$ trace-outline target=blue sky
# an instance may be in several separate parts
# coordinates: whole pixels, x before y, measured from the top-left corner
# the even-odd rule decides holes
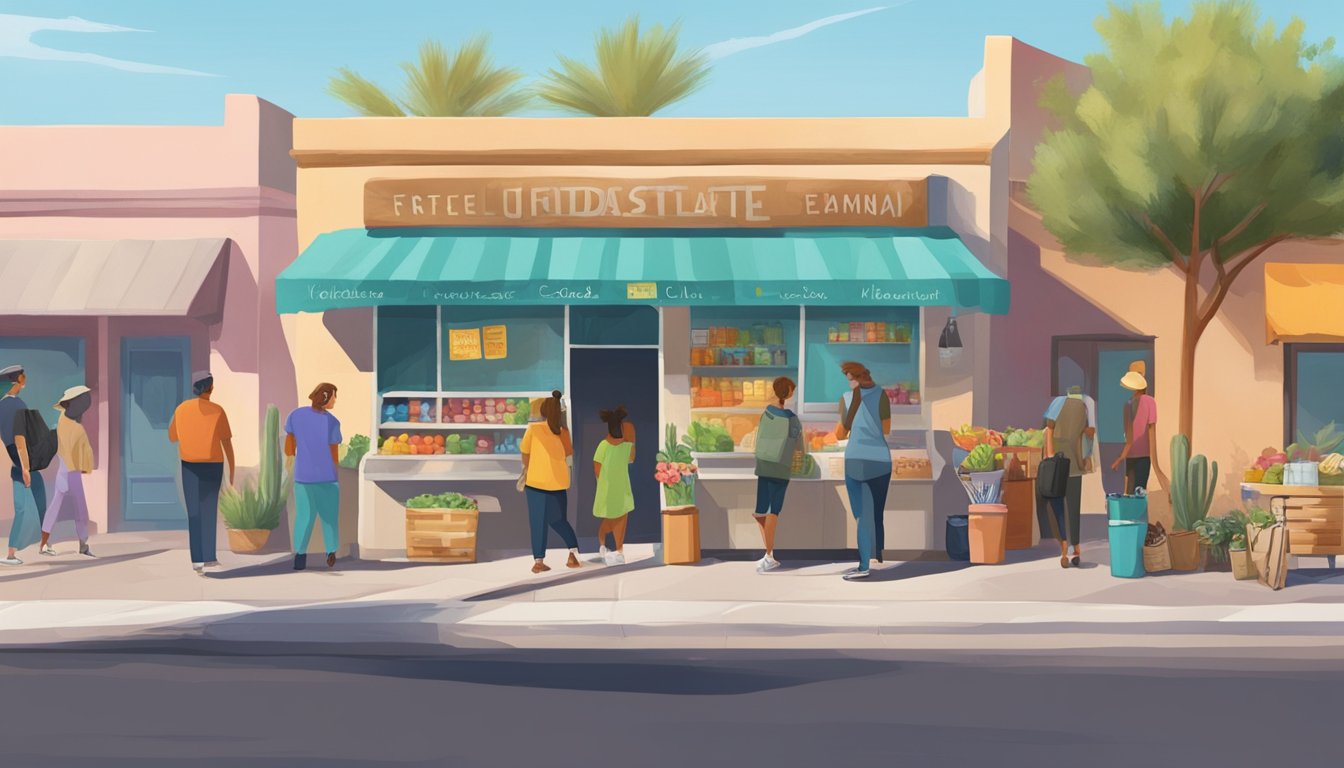
[[[554,63],[556,51],[587,59],[595,31],[637,12],[647,22],[683,21],[683,43],[723,53],[742,47],[726,40],[774,36],[780,40],[717,58],[710,83],[693,97],[661,114],[672,116],[933,116],[965,114],[967,83],[981,65],[985,35],[1008,34],[1073,61],[1100,47],[1092,22],[1107,9],[1105,0],[611,0],[392,0],[231,0],[226,4],[179,0],[0,0],[0,124],[95,123],[204,124],[220,122],[226,92],[255,93],[303,117],[343,116],[351,113],[324,92],[336,67],[347,66],[384,85],[400,84],[399,62],[412,57],[421,40],[433,36],[451,46],[473,34],[489,33],[496,60],[538,75]],[[1308,38],[1344,37],[1344,0],[1263,0],[1259,8],[1280,23],[1295,15],[1307,21]],[[1167,12],[1184,13],[1187,2],[1166,2]]]

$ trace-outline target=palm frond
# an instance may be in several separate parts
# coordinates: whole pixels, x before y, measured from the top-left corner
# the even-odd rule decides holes
[[[517,86],[524,76],[519,70],[495,66],[488,52],[488,38],[483,35],[467,41],[450,57],[441,44],[430,40],[421,45],[418,63],[407,62],[401,66],[407,77],[406,93],[403,103],[410,113],[421,116],[451,117],[507,115],[524,108],[530,100],[530,93]]]
[[[687,97],[703,86],[709,75],[709,60],[699,51],[679,51],[680,22],[668,26],[654,25],[641,33],[637,16],[630,16],[620,27],[599,32],[595,45],[595,67],[562,55],[558,57],[560,66],[549,70],[538,92],[542,99],[563,110],[597,116],[649,116]]]
[[[327,88],[328,93],[365,116],[404,116],[405,113],[395,100],[379,86],[349,69],[341,68],[337,77],[331,78]]]

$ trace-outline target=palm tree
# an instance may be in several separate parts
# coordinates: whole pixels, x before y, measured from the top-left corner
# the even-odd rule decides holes
[[[467,41],[450,57],[440,43],[428,40],[419,47],[419,62],[405,62],[401,65],[406,75],[403,98],[395,98],[381,87],[347,68],[339,68],[339,76],[331,78],[328,87],[329,93],[365,116],[404,116],[408,115],[442,117],[499,116],[511,114],[525,108],[532,97],[528,91],[516,86],[524,75],[519,70],[494,66],[487,50],[488,38],[483,35]]]
[[[558,56],[562,69],[551,68],[538,91],[542,99],[557,107],[572,112],[597,116],[648,116],[689,96],[704,84],[709,74],[709,60],[701,51],[678,52],[679,22],[667,28],[656,24],[640,35],[638,16],[631,16],[619,28],[602,30],[595,41],[596,68],[562,55]]]

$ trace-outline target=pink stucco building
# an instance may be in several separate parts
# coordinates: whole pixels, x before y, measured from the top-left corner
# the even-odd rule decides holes
[[[294,164],[290,157],[292,115],[254,96],[226,96],[224,123],[216,126],[0,126],[0,167],[5,168],[0,196],[0,367],[18,362],[28,367],[30,382],[23,396],[29,407],[50,413],[56,397],[68,386],[87,383],[95,392],[95,406],[84,420],[94,444],[97,469],[85,482],[95,531],[184,527],[174,450],[166,438],[167,421],[177,403],[190,392],[189,372],[208,368],[216,375],[217,400],[230,414],[239,466],[257,464],[259,423],[267,403],[292,408],[296,390],[293,369],[274,308],[275,275],[296,255]],[[13,505],[8,492],[0,495],[0,528],[7,531]]]

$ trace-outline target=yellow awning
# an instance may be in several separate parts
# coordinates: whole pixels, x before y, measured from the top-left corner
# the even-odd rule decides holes
[[[1267,339],[1269,343],[1286,342],[1344,342],[1344,264],[1318,264],[1268,263],[1265,267],[1266,286],[1265,291]]]

